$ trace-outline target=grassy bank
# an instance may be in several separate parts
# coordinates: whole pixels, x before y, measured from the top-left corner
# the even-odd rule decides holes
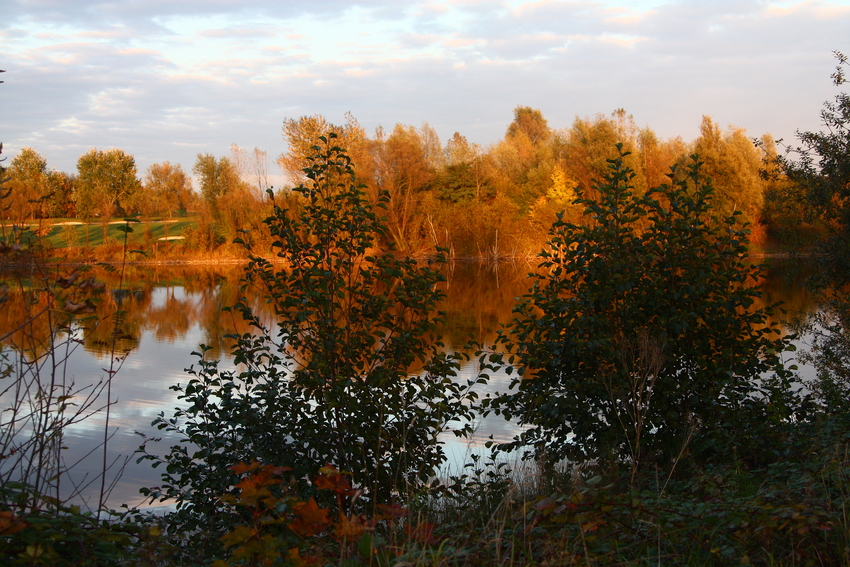
[[[154,219],[141,222],[129,222],[125,219],[115,218],[105,222],[93,222],[85,223],[77,219],[49,219],[42,221],[31,221],[23,226],[23,237],[15,236],[22,230],[7,223],[2,227],[7,243],[22,237],[27,248],[40,247],[47,253],[41,258],[53,263],[74,263],[88,261],[117,262],[123,259],[130,263],[208,263],[241,261],[246,258],[245,248],[241,245],[225,242],[209,247],[199,246],[191,234],[198,229],[201,219],[197,216],[175,219]],[[790,246],[769,240],[762,245],[752,249],[753,258],[778,257],[806,254],[808,249]],[[485,255],[477,257],[451,259],[474,261],[513,260],[528,261],[532,259],[527,256],[516,258],[509,256],[495,257]],[[423,250],[421,256],[427,258],[433,251]],[[128,254],[124,253],[125,235]]]
[[[143,263],[205,263],[227,261],[239,261],[245,258],[244,247],[230,243],[220,244],[209,249],[201,249],[191,236],[197,229],[201,219],[194,217],[175,219],[157,219],[141,222],[129,222],[123,219],[112,219],[108,222],[83,223],[75,219],[50,219],[40,223],[33,222],[24,226],[23,232],[8,225],[3,227],[7,242],[19,240],[25,250],[39,250],[39,260],[51,263],[76,263],[89,261]],[[27,261],[22,256],[16,261]]]

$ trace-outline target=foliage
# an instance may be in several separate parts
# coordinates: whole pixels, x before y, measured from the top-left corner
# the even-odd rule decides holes
[[[60,217],[75,217],[76,215],[74,198],[76,178],[64,172],[52,170],[47,173],[46,182],[48,187],[47,192],[49,199],[48,216],[53,218]]]
[[[551,135],[551,131],[546,120],[543,116],[541,111],[530,107],[519,106],[514,109],[514,119],[507,129],[506,138],[526,137],[533,144],[539,144],[545,142]]]
[[[42,218],[46,215],[49,205],[49,198],[47,180],[46,160],[32,148],[24,147],[12,161],[8,170],[10,178],[6,183],[11,192],[4,200],[4,213],[3,218],[9,218],[19,224],[23,224],[27,220],[31,218]]]
[[[274,321],[263,321],[244,300],[234,308],[255,330],[237,337],[233,353],[238,370],[220,370],[216,362],[202,359],[188,385],[173,387],[188,405],[169,420],[162,416],[155,422],[160,429],[179,432],[186,438],[163,458],[149,454],[142,457],[166,465],[162,487],[144,491],[153,498],[173,498],[176,502],[175,526],[186,533],[202,528],[212,536],[222,533],[232,520],[218,498],[235,482],[232,474],[223,473],[239,461],[289,467],[299,483],[299,495],[309,495],[313,489],[305,480],[327,463],[351,474],[354,486],[364,492],[357,506],[374,509],[422,488],[445,458],[437,435],[448,427],[449,421],[469,417],[468,386],[454,379],[460,357],[441,352],[434,310],[442,295],[434,286],[444,278],[434,268],[396,257],[390,249],[376,249],[386,229],[355,182],[350,162],[331,136],[323,137],[306,175],[311,184],[294,189],[304,200],[297,214],[278,207],[266,221],[275,240],[278,262],[253,256],[246,270],[245,286],[258,286],[275,312]],[[467,433],[469,425],[458,425],[456,433]]]
[[[832,102],[826,102],[820,114],[825,130],[820,132],[798,132],[800,145],[794,148],[780,161],[791,183],[801,189],[827,228],[826,237],[821,240],[821,260],[829,278],[836,283],[841,284],[850,281],[850,93],[839,93]],[[835,52],[839,63],[833,78],[837,87],[845,83],[843,71],[848,64],[847,57],[839,52]]]
[[[752,140],[748,137],[742,128],[730,128],[723,135],[719,127],[708,117],[704,115],[700,128],[701,136],[693,143],[693,150],[704,163],[702,174],[710,179],[715,191],[713,206],[719,216],[730,216],[737,211],[741,211],[742,220],[753,225],[759,223],[766,183],[759,172],[763,169],[763,160]]]
[[[606,179],[594,188],[599,198],[579,198],[592,222],[582,227],[562,220],[554,224],[531,291],[515,309],[516,317],[502,340],[521,370],[511,387],[516,390],[489,401],[491,407],[529,427],[505,449],[529,444],[548,459],[626,459],[635,474],[640,465],[653,463],[668,471],[686,449],[704,458],[737,454],[736,424],[769,418],[769,408],[777,412],[771,419],[785,418],[780,408],[765,402],[771,388],[785,386],[779,356],[786,344],[775,336],[780,332],[766,323],[770,310],[753,308],[760,269],[747,263],[747,234],[734,217],[717,219],[712,216],[713,189],[700,175],[700,164],[695,158],[684,179],[637,196],[631,184],[634,174],[621,156],[611,161]],[[780,372],[778,382],[759,380],[770,370]]]
[[[825,232],[819,242],[818,257],[822,270],[821,278],[815,284],[821,293],[821,309],[813,315],[806,329],[812,339],[812,350],[808,359],[817,369],[817,379],[812,387],[823,405],[822,411],[831,416],[846,419],[850,404],[850,303],[847,292],[850,281],[850,170],[850,95],[840,92],[832,102],[825,103],[821,113],[825,131],[797,133],[802,145],[794,149],[798,159],[792,160],[788,154],[780,162],[795,191],[806,199],[812,210],[817,212],[825,228]],[[832,77],[836,87],[846,83],[844,72],[849,60],[843,53],[835,52],[838,64]]]
[[[433,186],[439,193],[440,198],[456,203],[469,200],[477,195],[479,189],[474,176],[473,165],[467,161],[459,163],[447,165],[441,173],[434,179]]]
[[[847,505],[847,473],[841,466],[819,464],[815,467],[778,461],[770,469],[742,473],[726,468],[709,470],[689,481],[668,485],[665,490],[623,490],[615,483],[608,484],[603,476],[578,477],[570,489],[541,496],[528,503],[517,515],[537,538],[537,552],[562,564],[595,564],[748,565],[846,565],[848,558],[844,547],[848,536],[846,518],[835,512]],[[817,469],[825,474],[820,478],[812,474]]]
[[[20,565],[61,567],[68,566],[115,566],[127,564],[128,548],[132,547],[136,526],[129,524],[120,524],[101,521],[91,512],[81,511],[79,507],[66,505],[50,498],[45,503],[41,495],[33,493],[31,486],[20,483],[8,483],[0,489],[0,561],[5,565]],[[30,503],[35,500],[42,500],[42,507],[30,509]]]
[[[544,226],[548,229],[557,219],[557,215],[561,213],[561,219],[575,223],[581,217],[581,206],[575,203],[577,196],[575,192],[576,182],[568,177],[560,165],[556,165],[551,176],[551,186],[545,195],[538,198],[529,211],[530,222]]]
[[[475,460],[454,487],[450,497],[429,502],[418,512],[435,524],[434,545],[445,565],[734,565],[850,565],[847,544],[850,540],[850,525],[845,512],[850,491],[846,429],[833,428],[819,421],[800,421],[778,425],[786,436],[781,440],[762,438],[762,443],[773,449],[761,468],[749,470],[736,463],[715,463],[693,468],[679,478],[666,478],[649,469],[635,483],[628,471],[586,461],[553,470],[527,462],[509,471],[494,464],[484,468]]]
[[[245,238],[262,241],[263,226],[262,220],[267,212],[267,208],[260,195],[250,184],[244,180],[238,166],[239,152],[235,150],[233,159],[226,157],[216,158],[210,154],[199,154],[193,170],[198,177],[203,198],[215,222],[211,225],[202,222],[198,230],[186,235],[189,247],[201,250],[211,249],[219,244],[218,240],[231,241],[241,233],[246,234]]]
[[[77,214],[82,218],[91,218],[97,215],[106,220],[116,214],[133,214],[130,205],[141,185],[137,177],[135,159],[120,149],[98,150],[93,148],[80,157],[77,164],[78,180],[75,186],[75,201]]]
[[[637,174],[632,181],[637,194],[642,195],[648,189],[648,178],[652,177],[650,169],[660,170],[666,173],[668,168],[680,157],[669,148],[652,148],[640,142],[654,137],[651,132],[642,132],[639,138],[636,134],[637,129],[631,116],[621,108],[609,116],[597,115],[591,118],[576,118],[571,127],[557,140],[557,146],[554,151],[561,157],[560,162],[567,175],[573,179],[585,197],[595,197],[594,188],[598,180],[603,179],[608,173],[608,160],[618,158],[616,143],[621,143],[628,154],[624,157],[625,163]]]
[[[186,248],[201,252],[208,252],[213,250],[218,246],[224,243],[224,239],[217,234],[212,224],[206,221],[206,219],[202,219],[197,226],[185,226],[181,234],[184,239],[184,244]]]
[[[386,137],[380,128],[373,145],[374,161],[373,181],[377,202],[383,192],[390,198],[384,203],[387,229],[386,237],[391,239],[394,246],[407,255],[411,255],[428,245],[423,245],[423,233],[422,196],[434,181],[437,169],[443,159],[436,133],[426,124],[419,128],[397,124],[390,135]]]
[[[193,170],[199,181],[201,195],[209,207],[215,220],[220,221],[224,202],[223,198],[231,194],[241,186],[242,182],[235,164],[227,157],[216,158],[211,154],[198,154]]]
[[[850,424],[850,302],[840,295],[825,303],[803,326],[811,345],[810,351],[802,354],[800,358],[813,366],[816,372],[816,378],[810,386],[820,405],[819,412],[823,418],[836,420],[846,426]]]
[[[846,93],[841,93],[831,102],[825,103],[821,115],[827,131],[798,133],[802,146],[795,148],[798,158],[795,162],[787,155],[779,159],[795,193],[802,197],[824,227],[819,243],[818,256],[822,269],[820,277],[812,282],[820,294],[821,306],[803,326],[802,330],[808,333],[811,341],[811,351],[804,356],[817,370],[817,378],[811,387],[822,405],[821,411],[830,417],[846,424],[850,386],[850,341],[848,337],[848,325],[850,321],[850,304],[847,300],[846,290],[850,279],[847,274],[848,235],[850,231],[850,210],[847,206],[847,186],[850,179],[850,161],[846,155],[850,144],[850,99]],[[844,83],[843,69],[848,63],[843,53],[835,52],[839,63],[833,78],[837,86]]]
[[[717,188],[716,208],[741,209],[748,219],[770,220],[775,235],[794,227],[794,211],[779,191],[761,215],[762,191],[776,189],[758,178],[758,155],[741,129],[731,129],[724,135],[706,118],[701,138],[688,146],[681,139],[659,140],[649,128],[638,128],[630,115],[620,108],[611,114],[578,119],[568,128],[554,130],[539,110],[518,105],[501,141],[483,149],[456,132],[443,146],[433,127],[398,124],[386,132],[379,126],[371,138],[349,113],[338,128],[318,114],[283,121],[283,136],[289,148],[277,159],[286,179],[300,183],[317,133],[333,129],[337,131],[373,204],[382,190],[391,194],[386,210],[388,237],[400,252],[417,257],[427,256],[435,243],[455,251],[456,256],[527,258],[542,247],[552,215],[560,208],[549,199],[553,176],[564,175],[590,196],[593,182],[605,174],[608,158],[614,157],[614,143],[620,139],[631,154],[625,161],[637,174],[633,182],[638,194],[662,182],[670,165],[686,160],[686,147],[699,148]],[[193,169],[204,199],[191,199],[186,190],[188,179],[178,165],[154,164],[141,188],[116,200],[94,192],[87,180],[81,185],[65,173],[49,171],[36,198],[24,197],[12,209],[19,224],[32,215],[106,219],[121,209],[146,216],[186,209],[209,217],[212,234],[192,233],[190,249],[203,251],[220,246],[216,239],[230,242],[243,230],[258,250],[268,244],[261,222],[269,214],[262,193],[269,186],[268,155],[257,147],[250,152],[233,144],[229,157],[199,154]],[[506,224],[494,229],[486,217],[497,217]],[[754,224],[751,240],[759,240],[758,224]],[[460,216],[468,226],[458,226]]]
[[[287,151],[279,156],[277,161],[283,172],[297,185],[305,181],[304,170],[312,165],[309,159],[313,154],[313,147],[319,136],[331,131],[337,133],[340,146],[345,148],[352,161],[358,168],[357,175],[360,180],[368,177],[371,167],[368,149],[369,141],[365,131],[351,113],[345,113],[345,125],[336,125],[329,123],[322,115],[304,116],[297,119],[284,119],[282,127],[283,137],[288,147]]]
[[[239,463],[232,470],[242,476],[235,495],[227,495],[224,500],[232,506],[247,509],[249,522],[237,525],[221,537],[231,556],[239,564],[260,565],[314,565],[325,564],[334,559],[346,565],[390,565],[392,560],[400,554],[400,547],[390,544],[399,535],[411,541],[426,541],[434,526],[426,523],[407,525],[406,534],[397,529],[398,521],[408,515],[408,510],[398,505],[379,505],[376,515],[369,517],[342,511],[353,507],[345,503],[358,499],[360,491],[352,488],[348,476],[331,466],[322,467],[313,482],[318,490],[330,492],[336,503],[335,510],[321,507],[313,497],[305,500],[292,493],[291,487],[284,486],[280,495],[274,492],[283,482],[280,477],[287,472],[287,468],[264,465],[255,462],[250,465]],[[223,560],[213,562],[213,567],[225,567],[231,563]]]
[[[194,200],[191,179],[183,170],[179,164],[173,165],[167,162],[150,164],[144,180],[144,186],[150,201],[147,205],[149,214],[156,211],[163,211],[170,217],[181,211],[189,211]]]

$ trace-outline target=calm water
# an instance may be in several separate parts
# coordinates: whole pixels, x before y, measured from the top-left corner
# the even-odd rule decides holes
[[[189,381],[185,370],[198,360],[192,354],[201,343],[214,347],[210,354],[223,360],[222,367],[231,367],[223,334],[240,329],[238,321],[221,310],[237,301],[240,266],[212,268],[132,267],[126,272],[123,290],[117,291],[119,281],[113,273],[92,273],[108,287],[100,293],[96,313],[76,336],[81,341],[68,360],[67,375],[81,388],[105,378],[111,365],[118,370],[113,381],[107,460],[114,463],[110,478],[127,461],[107,503],[111,506],[143,504],[138,487],[158,485],[160,473],[145,462],[136,465],[134,453],[142,441],[140,434],[150,437],[163,436],[150,424],[161,411],[168,416],[180,402],[169,386]],[[449,349],[460,349],[470,337],[490,345],[501,325],[510,320],[515,299],[525,293],[531,264],[500,264],[456,263],[447,270],[444,341]],[[79,483],[101,469],[105,413],[100,411],[66,431],[64,457],[66,463],[76,463],[69,473],[72,483]],[[801,287],[802,276],[791,262],[774,262],[768,278],[762,284],[765,303],[784,302],[789,313],[807,313],[813,308],[811,298]],[[446,436],[451,470],[460,469],[470,451],[480,451],[486,438],[509,439],[517,428],[498,417],[492,417],[479,424],[476,437],[469,443],[458,442],[453,435]],[[31,307],[15,300],[7,302],[0,313],[0,328],[13,329]],[[127,314],[123,334],[112,349],[113,321],[119,298]],[[503,375],[496,375],[484,391],[504,391],[509,380]],[[151,447],[162,455],[175,438],[165,438]],[[475,363],[466,364],[462,373],[470,377],[476,372]],[[29,329],[29,340],[38,339],[44,329]],[[22,331],[8,340],[23,344]],[[83,493],[97,494],[99,483]],[[104,393],[100,396],[100,406],[107,400]]]

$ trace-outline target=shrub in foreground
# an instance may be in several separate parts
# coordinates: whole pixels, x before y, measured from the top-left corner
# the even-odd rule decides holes
[[[670,175],[678,180],[639,195],[631,184],[634,175],[621,156],[610,161],[609,174],[595,189],[599,197],[578,199],[590,221],[581,226],[559,219],[553,226],[532,288],[515,309],[516,316],[503,340],[520,371],[509,392],[489,402],[491,407],[529,427],[508,448],[531,446],[551,461],[599,459],[631,463],[633,477],[642,465],[655,465],[666,471],[687,451],[704,459],[728,455],[746,458],[754,447],[742,447],[747,438],[739,433],[787,419],[789,410],[776,396],[787,391],[789,376],[782,367],[780,354],[787,348],[778,328],[768,324],[769,308],[757,307],[760,268],[749,263],[747,256],[747,232],[734,217],[716,218],[712,206],[713,187],[700,174],[700,163],[695,159],[684,175]],[[762,379],[770,371],[776,378]]]
[[[252,325],[254,331],[233,337],[236,370],[220,370],[216,361],[201,360],[188,384],[174,387],[187,406],[169,419],[162,415],[156,422],[159,428],[180,433],[185,439],[162,458],[148,453],[155,465],[165,464],[161,487],[143,491],[153,499],[170,498],[177,502],[173,528],[214,540],[240,518],[219,499],[239,482],[231,468],[241,461],[290,468],[301,496],[308,497],[316,491],[308,479],[327,463],[351,475],[353,486],[362,492],[355,505],[374,514],[380,504],[388,505],[424,487],[445,459],[438,436],[451,422],[470,417],[468,385],[454,379],[460,356],[444,353],[435,329],[439,319],[435,310],[443,295],[434,286],[444,278],[435,268],[397,257],[385,243],[386,227],[377,213],[389,198],[382,193],[374,209],[355,180],[349,158],[336,146],[333,134],[322,138],[306,174],[309,183],[294,190],[301,198],[297,212],[275,206],[274,215],[265,221],[275,240],[276,262],[252,255],[243,285],[260,288],[273,315],[266,319],[244,301],[232,309]],[[456,433],[464,434],[469,426],[459,425]],[[438,250],[436,263],[444,262]]]

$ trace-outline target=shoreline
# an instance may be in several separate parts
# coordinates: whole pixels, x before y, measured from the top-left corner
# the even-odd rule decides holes
[[[131,266],[214,266],[225,265],[232,266],[249,263],[251,259],[246,257],[242,258],[234,257],[208,258],[192,257],[188,258],[173,258],[149,260],[122,260],[118,258],[109,259],[93,258],[77,260],[63,259],[18,259],[10,261],[0,261],[0,270],[31,267],[38,264],[55,267],[68,267],[91,266],[101,264],[109,264]],[[446,258],[446,263],[485,263],[489,264],[512,263],[532,263],[537,256],[503,256],[498,258],[478,257],[464,257]],[[763,260],[776,259],[789,260],[797,258],[804,259],[813,259],[817,257],[816,252],[758,252],[749,254],[749,259],[756,260]],[[264,256],[263,259],[273,264],[284,264],[285,261],[277,258]],[[435,259],[435,256],[411,256],[410,258],[422,262]]]

